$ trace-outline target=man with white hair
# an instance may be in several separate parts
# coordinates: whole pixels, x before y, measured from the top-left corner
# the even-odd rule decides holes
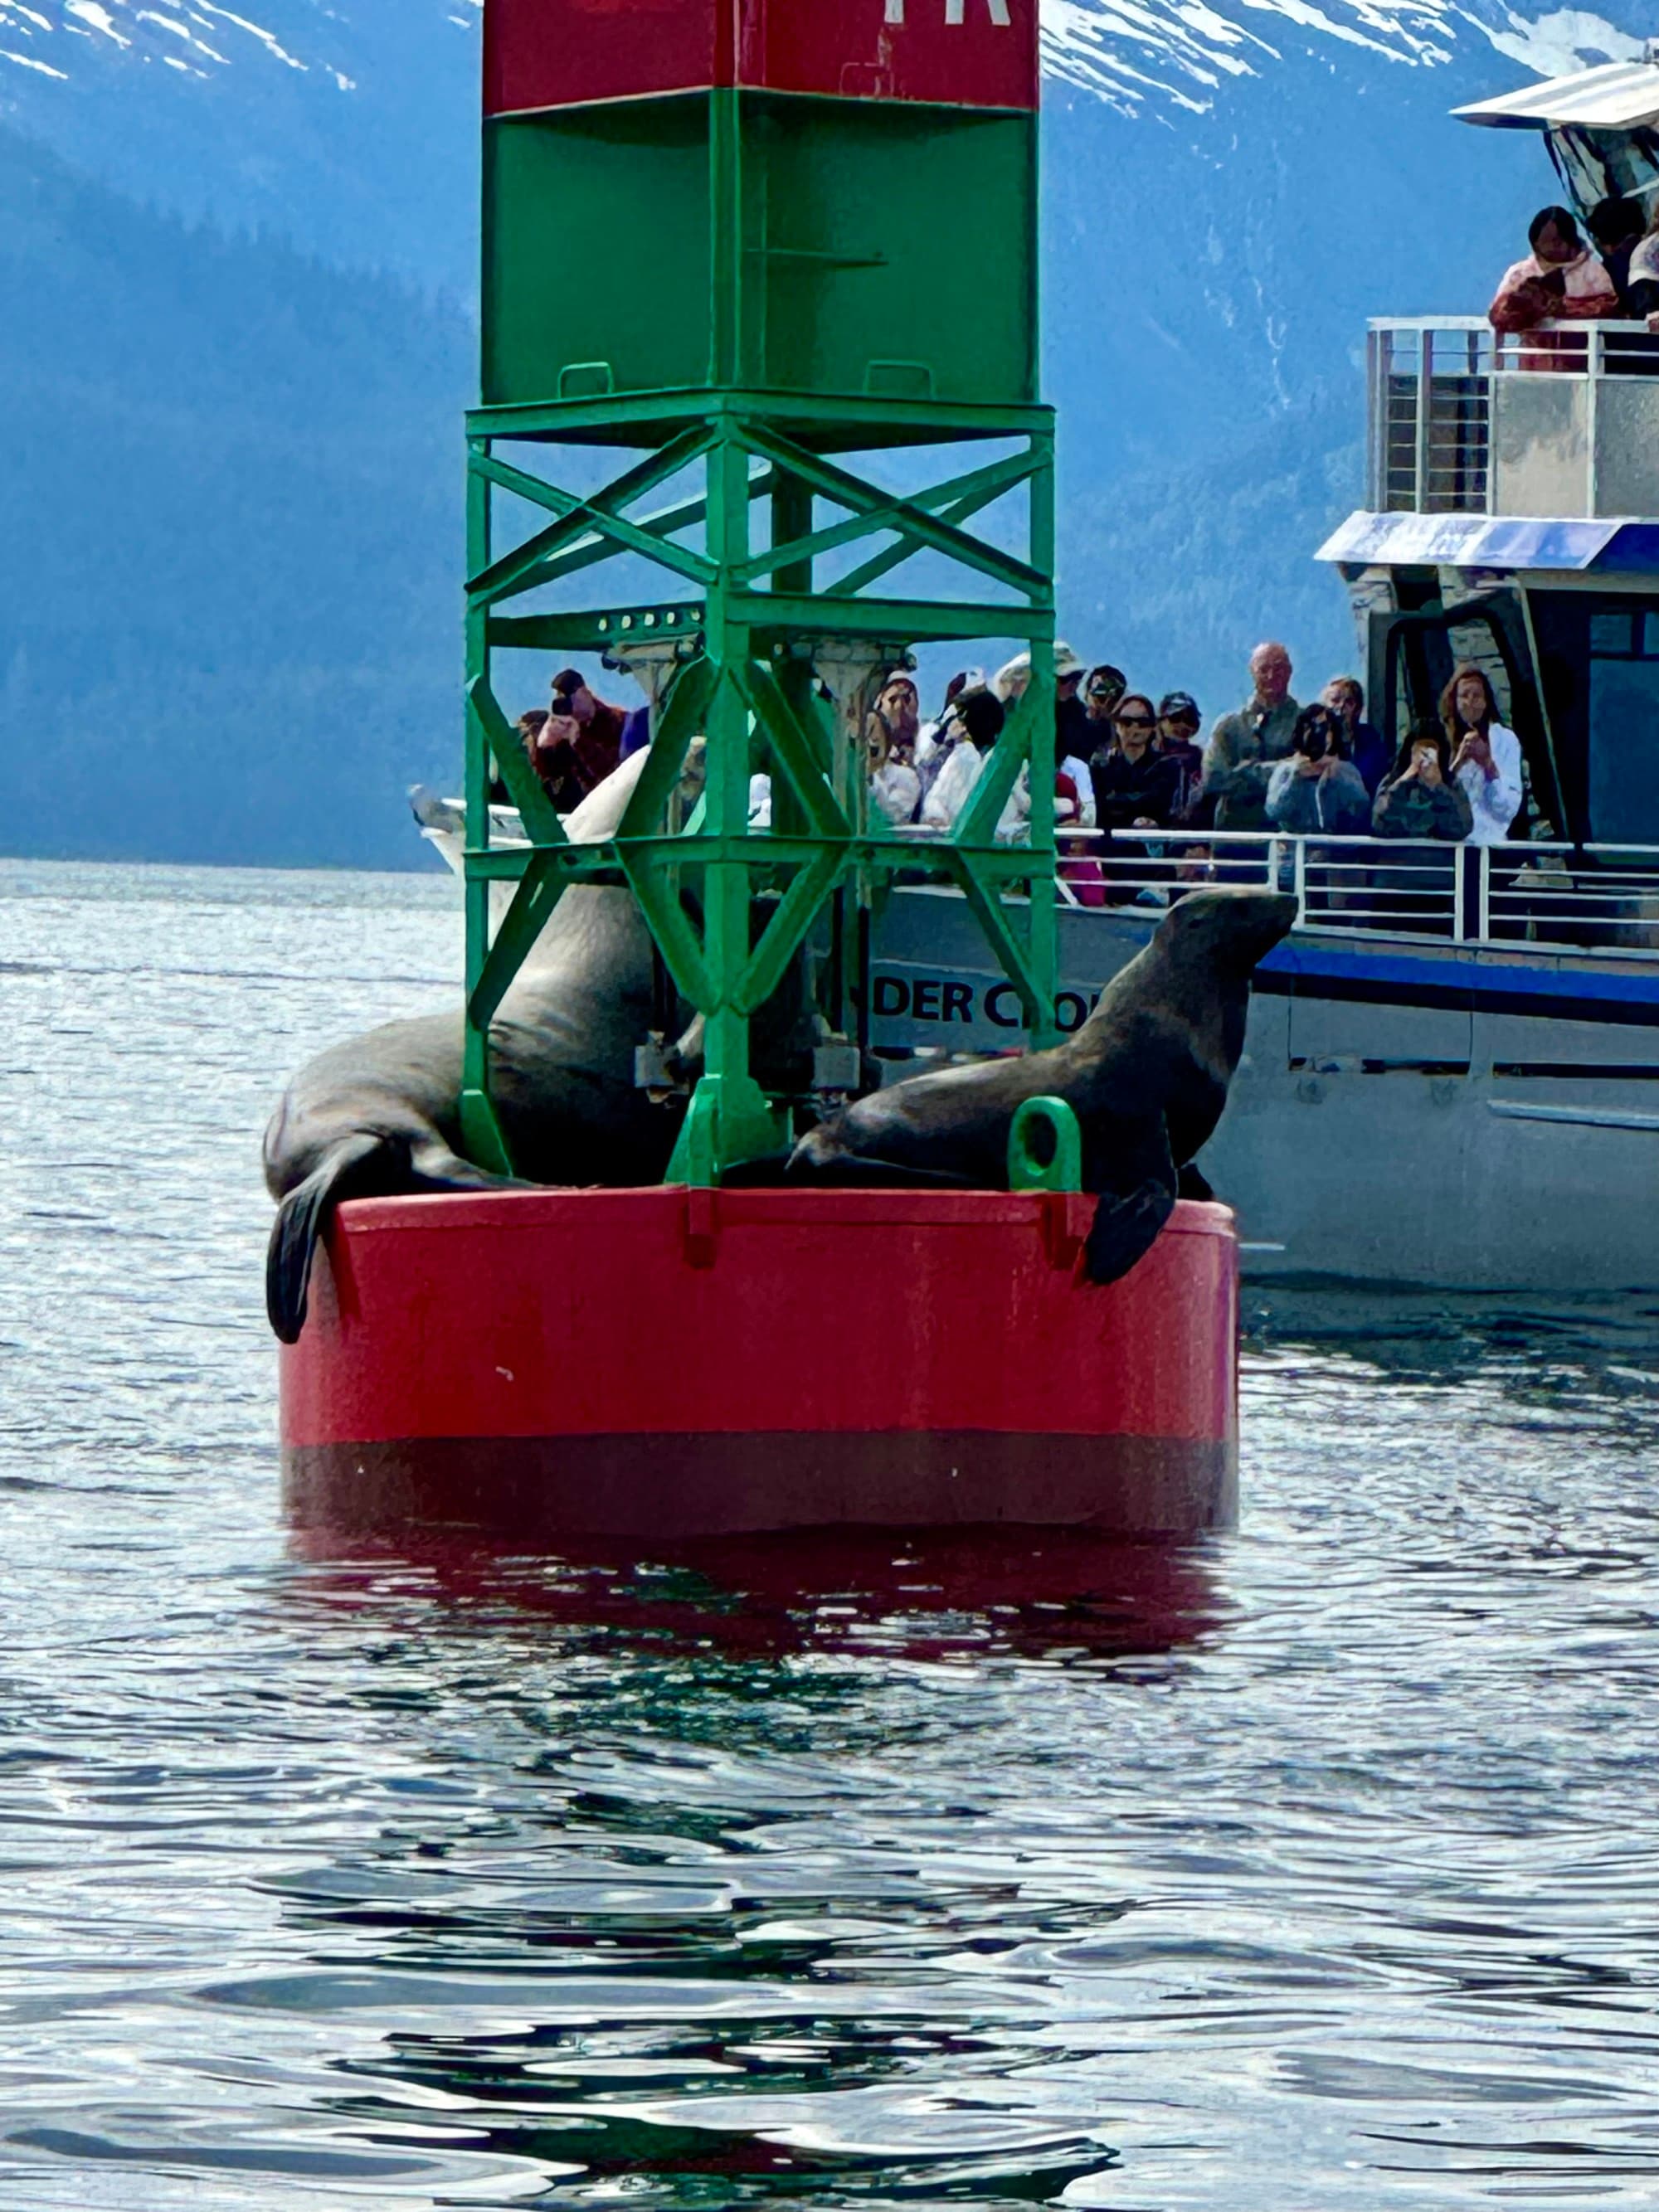
[[[1289,754],[1300,705],[1289,691],[1293,665],[1284,645],[1270,640],[1257,646],[1249,659],[1252,695],[1241,709],[1221,717],[1215,725],[1205,759],[1202,784],[1205,797],[1217,799],[1215,826],[1218,830],[1267,829],[1267,790],[1274,765]]]

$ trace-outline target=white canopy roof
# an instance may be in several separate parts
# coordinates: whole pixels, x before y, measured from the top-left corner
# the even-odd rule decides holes
[[[1462,120],[1497,127],[1542,129],[1567,125],[1618,131],[1659,121],[1659,63],[1645,61],[1608,64],[1535,83],[1498,99],[1466,105],[1451,112]]]

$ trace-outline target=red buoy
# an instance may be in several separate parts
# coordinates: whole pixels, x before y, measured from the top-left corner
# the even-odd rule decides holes
[[[1109,1287],[1088,1283],[1079,1264],[1095,1200],[1067,1194],[663,1188],[398,1197],[343,1204],[318,1260],[303,1336],[282,1352],[281,1413],[287,1505],[300,1526],[362,1533],[456,1525],[534,1542],[586,1535],[650,1540],[810,1527],[1028,1525],[1179,1537],[1230,1524],[1236,1514],[1237,1250],[1231,1213],[1220,1206],[1182,1202],[1147,1256]]]

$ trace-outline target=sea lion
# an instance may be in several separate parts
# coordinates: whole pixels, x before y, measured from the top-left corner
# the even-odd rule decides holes
[[[514,1163],[530,1182],[628,1184],[659,1181],[676,1139],[677,1118],[653,1103],[635,1084],[634,1048],[655,1025],[652,940],[629,890],[577,884],[566,890],[498,1009],[490,1029],[490,1091]],[[264,1181],[280,1206],[267,1254],[267,1306],[272,1327],[283,1341],[295,1342],[304,1322],[312,1256],[333,1206],[348,1196],[498,1188],[508,1180],[475,1166],[460,1152],[463,1024],[459,1012],[390,1023],[320,1054],[291,1081],[264,1136]],[[641,750],[565,818],[572,842],[601,842],[614,832],[648,756]]]
[[[1083,1143],[1083,1188],[1101,1196],[1085,1249],[1091,1279],[1109,1283],[1127,1273],[1152,1245],[1183,1189],[1182,1173],[1216,1128],[1243,1043],[1251,972],[1294,924],[1296,899],[1268,890],[1206,890],[1188,893],[1166,913],[1150,942],[1108,985],[1097,1007],[1073,1037],[1049,1050],[918,1076],[861,1098],[826,1118],[796,1146],[787,1168],[791,1180],[843,1184],[947,1182],[970,1188],[1006,1188],[1008,1139],[1013,1115],[1026,1099],[1047,1093],[1065,1099],[1078,1116]],[[1208,1195],[1207,1186],[1188,1168],[1184,1195]]]

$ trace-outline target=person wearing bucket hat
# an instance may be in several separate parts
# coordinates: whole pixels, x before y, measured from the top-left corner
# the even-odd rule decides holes
[[[1054,649],[1056,714],[1056,763],[1071,758],[1082,769],[1089,756],[1091,731],[1087,709],[1080,695],[1085,665],[1068,644],[1057,641]],[[1085,769],[1083,782],[1088,783]]]

